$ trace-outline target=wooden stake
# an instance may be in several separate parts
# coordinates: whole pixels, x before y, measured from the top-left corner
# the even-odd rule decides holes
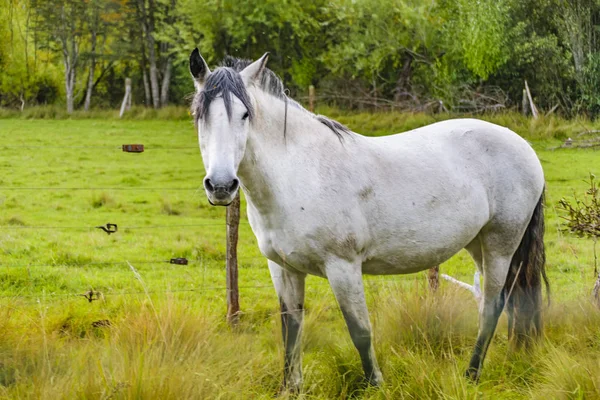
[[[439,265],[434,267],[433,267],[428,270],[428,279],[429,287],[432,292],[436,292],[439,286]]]
[[[227,298],[227,321],[232,326],[238,324],[240,308],[239,301],[238,276],[237,247],[240,215],[240,198],[239,191],[233,202],[227,208],[226,214],[227,234],[226,284]]]
[[[314,112],[315,99],[315,87],[312,85],[310,85],[309,88],[309,110],[312,112]]]
[[[538,118],[538,111],[532,99],[531,93],[526,80],[525,81],[525,88],[529,102],[529,103],[533,118],[536,119]]]

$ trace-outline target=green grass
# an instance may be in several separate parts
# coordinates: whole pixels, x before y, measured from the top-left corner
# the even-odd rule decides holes
[[[232,330],[225,322],[225,209],[209,206],[201,187],[204,171],[191,121],[162,119],[118,120],[107,114],[91,119],[0,119],[0,398],[97,399],[272,398],[279,388],[283,363],[277,301],[264,260],[242,212],[239,249],[242,316],[240,326]],[[364,386],[359,358],[351,343],[335,301],[324,279],[308,278],[304,348],[305,398],[423,399],[428,398],[522,398],[567,399],[600,398],[600,312],[588,302],[593,283],[591,242],[562,234],[556,203],[560,198],[584,191],[587,173],[600,171],[600,154],[592,150],[548,150],[562,139],[598,125],[587,121],[565,121],[553,118],[532,121],[512,113],[486,118],[507,125],[531,140],[543,163],[547,181],[547,267],[553,289],[553,303],[546,313],[546,340],[529,354],[507,351],[506,320],[502,320],[488,356],[480,384],[472,385],[462,378],[477,331],[477,309],[472,297],[444,282],[436,295],[429,293],[424,273],[397,277],[365,277],[378,357],[387,383],[381,390]],[[442,118],[418,114],[342,114],[333,110],[322,110],[361,133],[380,134],[410,129]],[[470,282],[474,266],[464,251],[442,265],[442,271]],[[148,150],[141,154],[122,153],[118,148],[126,143],[144,143]],[[8,190],[23,187],[100,188],[96,190]],[[120,230],[111,236],[93,227],[116,222]],[[90,303],[80,295],[91,289],[102,292],[103,298]],[[184,266],[160,262],[175,257],[187,257],[191,264]],[[143,280],[138,280],[126,261],[133,265]]]
[[[88,111],[76,110],[71,114],[67,114],[65,105],[47,105],[45,106],[36,106],[26,108],[22,111],[0,107],[0,119],[47,119],[51,120],[76,119],[119,119],[119,109],[92,109]],[[157,110],[150,108],[139,106],[133,106],[131,109],[126,111],[123,116],[123,120],[152,120],[156,119],[171,120],[190,120],[189,108],[180,106],[169,106]]]

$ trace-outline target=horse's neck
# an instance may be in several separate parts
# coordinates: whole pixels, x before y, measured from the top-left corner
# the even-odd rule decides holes
[[[244,157],[239,167],[238,174],[248,200],[260,213],[268,213],[282,206],[280,203],[281,195],[288,190],[289,185],[296,183],[298,169],[306,170],[315,167],[316,160],[311,160],[320,156],[320,151],[309,151],[319,146],[319,142],[325,142],[336,136],[330,132],[324,132],[327,128],[305,111],[296,108],[289,102],[287,108],[287,119],[285,102],[262,93],[256,93],[256,118],[253,122],[249,134]]]

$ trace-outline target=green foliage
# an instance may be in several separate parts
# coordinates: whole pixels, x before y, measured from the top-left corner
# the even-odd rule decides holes
[[[579,87],[581,95],[575,104],[575,111],[582,111],[593,117],[600,115],[600,53],[589,53],[580,75]]]
[[[50,59],[48,52],[38,51],[35,47],[34,35],[31,29],[32,19],[31,10],[14,0],[0,0],[0,40],[0,63],[0,106],[20,107],[30,103],[52,103],[56,101],[60,90],[61,79],[59,69],[48,63]]]
[[[330,3],[328,11],[335,16],[335,24],[329,24],[338,29],[336,35],[344,40],[337,40],[329,46],[323,57],[326,66],[335,74],[354,79],[363,79],[370,88],[372,95],[388,97],[393,96],[398,81],[405,80],[404,87],[398,87],[398,90],[410,89],[411,65],[421,63],[430,64],[440,57],[445,43],[442,36],[443,20],[439,15],[440,9],[435,1],[423,1],[401,0],[392,2],[380,0],[338,0]]]
[[[594,265],[594,275],[598,275],[598,262],[596,248],[597,241],[600,237],[600,195],[598,186],[595,175],[590,172],[589,179],[589,189],[586,190],[584,200],[578,199],[576,195],[572,203],[563,198],[558,203],[560,209],[567,214],[562,217],[566,222],[567,231],[581,237],[593,239]],[[598,302],[598,290],[596,286],[594,289],[594,295]]]
[[[562,5],[568,3],[555,0],[533,0],[525,2],[518,0],[510,0],[507,12],[505,37],[507,46],[508,59],[504,66],[489,78],[489,83],[501,87],[507,92],[514,105],[519,105],[522,98],[523,81],[527,80],[536,104],[541,109],[549,109],[557,104],[562,105],[562,110],[570,116],[575,96],[576,84],[573,63],[573,57],[565,43],[564,15],[560,12]]]
[[[559,201],[559,208],[567,213],[563,216],[568,231],[582,237],[594,238],[596,241],[600,236],[600,195],[595,175],[590,173],[589,182],[589,189],[586,190],[584,199],[582,200],[575,197],[573,204],[564,198]]]
[[[450,28],[445,32],[460,48],[460,53],[464,61],[465,66],[479,78],[486,80],[492,74],[498,71],[508,60],[508,43],[506,35],[508,18],[509,5],[506,0],[482,0],[473,2],[468,0],[456,0],[456,17],[449,21]]]
[[[435,112],[485,111],[490,104],[516,108],[521,105],[523,81],[527,80],[538,108],[548,110],[559,104],[558,112],[568,116],[583,113],[594,119],[600,112],[600,28],[600,4],[593,0],[562,1],[558,0],[425,0],[297,0],[249,2],[230,0],[155,0],[151,1],[105,0],[74,1],[0,0],[0,105],[17,108],[40,104],[61,104],[65,89],[62,40],[67,26],[81,54],[76,64],[75,108],[83,102],[91,62],[95,59],[93,106],[117,109],[123,96],[125,77],[133,78],[133,101],[142,106],[147,96],[144,80],[148,81],[149,61],[148,35],[153,38],[160,85],[167,74],[166,65],[172,65],[169,96],[170,104],[185,104],[193,88],[186,65],[190,51],[196,45],[212,67],[227,54],[255,60],[268,50],[271,54],[269,66],[281,76],[293,95],[304,96],[309,85],[315,85],[325,102],[335,105],[356,108],[393,104],[397,108]],[[92,51],[91,30],[97,31],[97,47]],[[148,33],[143,20],[154,22],[154,32]],[[58,10],[67,6],[66,24]]]

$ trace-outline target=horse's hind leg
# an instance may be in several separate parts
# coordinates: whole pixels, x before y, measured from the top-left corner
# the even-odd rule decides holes
[[[305,281],[305,274],[292,272],[284,269],[270,260],[268,264],[272,279],[279,298],[281,311],[282,332],[285,352],[284,365],[284,375],[283,390],[299,391],[302,383],[302,374],[300,341],[302,328],[304,303]]]
[[[511,257],[495,254],[484,249],[483,258],[483,271],[484,275],[483,290],[483,298],[480,307],[479,331],[475,347],[466,373],[467,377],[475,381],[478,380],[486,353],[494,333],[505,303],[504,288],[506,278],[510,265]]]
[[[465,248],[469,253],[474,261],[476,266],[480,273],[483,273],[483,258],[481,241],[479,236],[476,236]]]
[[[326,263],[326,274],[346,322],[352,340],[360,355],[365,376],[371,385],[378,386],[383,383],[383,378],[377,362],[372,342],[371,327],[365,296],[360,262],[350,262],[340,259],[336,259]]]
[[[483,256],[481,242],[478,235],[470,244],[465,247],[470,254],[474,261],[480,273],[483,273]],[[514,314],[510,308],[505,309],[508,317],[508,332],[509,342],[511,337],[514,330]]]

